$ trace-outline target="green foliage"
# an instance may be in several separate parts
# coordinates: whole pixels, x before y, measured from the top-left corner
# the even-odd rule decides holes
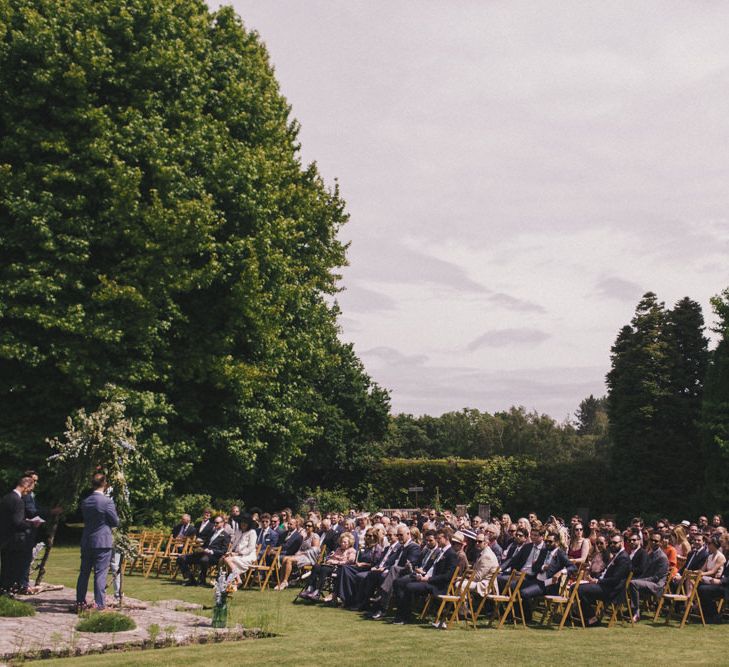
[[[103,612],[92,612],[85,616],[77,624],[75,629],[81,632],[102,633],[113,633],[126,631],[136,629],[136,624],[133,619],[124,614],[116,612],[105,611]]]
[[[6,596],[0,596],[0,617],[19,617],[32,616],[36,614],[36,609],[32,604],[18,600],[13,599]]]
[[[677,303],[673,310],[667,310],[650,291],[640,301],[630,325],[623,327],[612,349],[612,367],[608,375],[608,409],[612,441],[614,491],[621,499],[626,513],[650,512],[677,513],[688,511],[696,501],[701,480],[701,468],[698,425],[707,355],[707,340],[703,334],[704,323],[699,305],[686,298]],[[676,466],[681,466],[681,475],[676,474]]]
[[[149,463],[141,458],[136,447],[136,433],[131,421],[125,418],[125,405],[119,401],[103,402],[95,412],[87,414],[83,408],[67,419],[64,437],[51,439],[47,442],[54,453],[47,458],[52,474],[56,481],[54,485],[56,492],[62,494],[56,500],[68,511],[75,508],[82,490],[87,488],[92,473],[99,469],[105,472],[116,506],[122,527],[127,527],[131,519],[127,474],[131,463],[135,462],[141,467],[149,467]],[[137,493],[153,498],[156,488],[137,488]]]
[[[701,415],[702,443],[706,464],[704,498],[714,508],[726,514],[729,510],[729,287],[712,299],[712,305],[718,320],[713,330],[719,338],[716,348],[712,351],[706,377],[704,398]]]
[[[606,436],[608,427],[607,406],[607,397],[596,398],[592,394],[581,402],[575,415],[577,419],[577,435],[587,435]]]
[[[137,428],[140,453],[155,465],[134,467],[132,488],[157,489],[156,499],[141,494],[131,502],[148,510],[181,492],[235,497],[245,488],[250,500],[261,504],[291,497],[300,483],[312,484],[303,464],[312,461],[312,478],[338,470],[356,477],[361,456],[385,429],[388,395],[371,383],[352,350],[337,339],[337,271],[345,262],[345,249],[336,236],[348,217],[336,187],[326,188],[314,165],[301,166],[296,124],[278,87],[265,48],[228,6],[213,13],[202,0],[5,0],[0,21],[0,229],[0,445],[6,478],[44,458],[42,443],[49,434],[59,433],[67,415],[111,400],[123,400]]]
[[[315,502],[319,512],[346,512],[351,508],[355,506],[346,492],[340,488],[330,489],[323,489],[317,487],[311,490],[306,490],[301,494],[304,501],[298,512],[304,517],[310,510],[309,506],[305,501],[312,498]]]

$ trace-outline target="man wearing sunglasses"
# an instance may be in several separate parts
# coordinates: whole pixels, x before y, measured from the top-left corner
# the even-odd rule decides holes
[[[633,621],[637,622],[640,618],[639,609],[639,598],[651,595],[658,596],[664,588],[669,569],[669,564],[667,556],[661,547],[662,537],[653,534],[649,542],[650,548],[646,561],[646,565],[639,578],[635,575],[629,586],[629,591],[633,614]]]
[[[180,571],[187,580],[186,586],[205,585],[208,567],[217,563],[220,559],[226,553],[231,540],[231,535],[225,528],[226,524],[222,516],[216,516],[213,522],[213,533],[201,550],[179,557],[178,562]],[[191,564],[198,564],[200,569],[199,580],[195,581],[190,569]]]
[[[588,619],[587,626],[592,627],[598,625],[599,621],[595,615],[594,604],[597,600],[601,600],[608,605],[618,598],[624,589],[627,578],[631,571],[631,561],[624,549],[622,535],[618,533],[613,533],[609,541],[609,549],[613,556],[606,568],[598,579],[590,578],[587,583],[581,584],[579,588],[579,596],[585,615]]]

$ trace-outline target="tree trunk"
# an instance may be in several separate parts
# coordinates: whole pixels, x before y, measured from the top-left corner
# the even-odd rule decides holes
[[[42,581],[46,571],[46,564],[53,546],[56,532],[60,522],[60,514],[54,514],[51,519],[47,534],[45,551],[40,563],[37,576],[35,582],[35,586],[39,586]]]

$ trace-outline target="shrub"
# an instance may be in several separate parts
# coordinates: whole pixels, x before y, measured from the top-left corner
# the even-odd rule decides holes
[[[36,612],[35,607],[31,604],[3,596],[0,596],[0,617],[14,617],[33,616]]]
[[[106,633],[112,633],[133,630],[136,628],[136,623],[130,617],[120,613],[114,612],[93,612],[80,620],[75,629],[81,632]]]

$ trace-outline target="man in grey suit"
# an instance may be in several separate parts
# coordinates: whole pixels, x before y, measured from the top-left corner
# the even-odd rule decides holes
[[[658,596],[664,588],[669,569],[669,564],[667,556],[661,547],[661,535],[653,534],[650,541],[650,550],[647,556],[644,570],[639,578],[632,579],[629,586],[629,591],[633,614],[633,619],[636,623],[640,618],[639,597]]]
[[[112,528],[119,526],[119,520],[113,500],[104,494],[107,487],[106,476],[102,473],[95,473],[92,479],[93,492],[82,502],[81,506],[84,522],[84,527],[81,542],[81,567],[77,583],[76,598],[76,607],[82,609],[86,607],[86,596],[90,574],[93,567],[94,573],[94,593],[96,609],[105,608],[105,591],[113,544]]]

